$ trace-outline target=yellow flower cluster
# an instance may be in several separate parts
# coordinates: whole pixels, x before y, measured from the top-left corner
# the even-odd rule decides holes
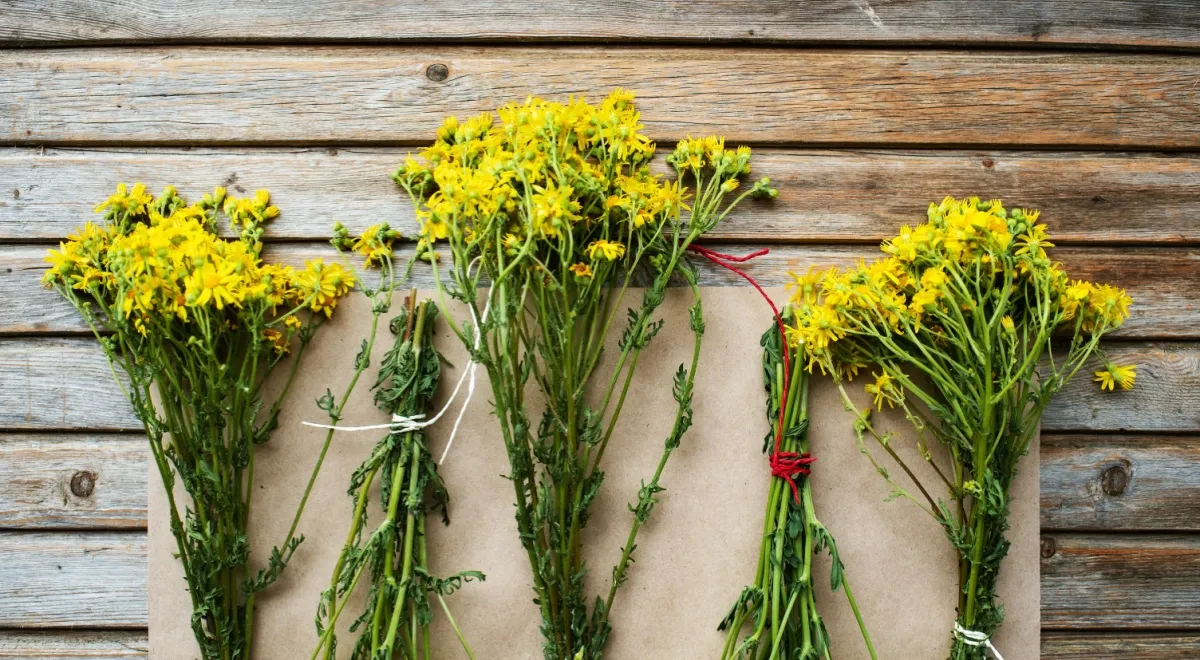
[[[1013,338],[1031,331],[1037,337],[1037,327],[1075,324],[1076,332],[1098,335],[1120,326],[1129,315],[1131,298],[1119,287],[1069,280],[1061,265],[1049,259],[1045,248],[1053,246],[1036,210],[1005,209],[1000,200],[960,199],[949,198],[928,207],[928,221],[913,228],[906,226],[881,245],[886,257],[843,271],[836,268],[794,276],[792,302],[796,310],[795,321],[788,331],[791,341],[806,344],[812,365],[862,365],[865,360],[861,346],[837,352],[837,342],[847,337],[883,339],[890,336],[925,337],[931,345],[941,345],[959,328],[974,332],[973,319],[980,318]],[[1118,381],[1132,384],[1132,377]]]
[[[579,277],[588,277],[596,262],[620,260],[633,232],[656,227],[683,207],[684,193],[678,182],[668,182],[648,170],[655,146],[644,134],[631,93],[618,89],[596,106],[575,98],[563,104],[535,98],[501,107],[495,116],[487,113],[462,122],[450,116],[439,129],[435,143],[421,151],[421,160],[410,158],[392,177],[417,200],[422,240],[427,243],[449,239],[482,251],[498,242],[510,257],[546,250],[587,254],[588,263],[572,268]]]
[[[338,301],[355,286],[355,275],[338,264],[327,264],[319,259],[309,260],[303,270],[262,261],[261,225],[279,214],[266,191],[258,190],[251,199],[230,198],[220,187],[199,202],[188,206],[171,186],[154,200],[140,183],[129,189],[122,184],[114,195],[96,208],[105,213],[105,227],[89,223],[45,257],[50,266],[43,278],[44,283],[89,296],[105,310],[110,322],[129,322],[143,335],[159,324],[223,321],[228,324],[268,325],[277,319],[279,328],[270,328],[267,335],[282,351],[300,324],[293,314],[302,308],[330,316]],[[215,221],[218,207],[223,209],[233,226],[243,229],[240,240],[226,240],[216,234]]]

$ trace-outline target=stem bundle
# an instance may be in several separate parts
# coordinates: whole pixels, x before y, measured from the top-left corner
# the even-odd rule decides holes
[[[372,575],[364,609],[350,628],[358,634],[351,657],[357,659],[405,657],[414,659],[432,656],[429,627],[432,617],[430,594],[439,602],[469,658],[475,658],[443,598],[471,580],[484,580],[483,574],[471,570],[445,578],[435,578],[429,570],[425,529],[427,512],[439,511],[447,524],[448,494],[426,443],[425,434],[419,430],[396,430],[385,435],[351,477],[349,492],[354,502],[353,515],[345,544],[333,571],[329,588],[322,593],[316,620],[319,642],[311,657],[336,658],[336,624],[364,572]],[[429,300],[417,304],[413,290],[408,308],[388,324],[396,340],[382,360],[374,387],[376,405],[395,417],[412,418],[425,413],[438,387],[441,368],[440,357],[432,342],[436,308]],[[378,477],[384,519],[372,532],[366,534],[370,493]]]
[[[832,535],[816,516],[810,481],[807,477],[794,486],[782,478],[772,478],[764,518],[763,538],[753,584],[745,588],[719,627],[729,633],[721,655],[722,660],[794,658],[811,659],[832,658],[831,641],[817,608],[814,591],[813,557],[823,549],[831,555],[830,587],[833,592],[843,588],[871,657],[877,657],[850,588]],[[764,440],[763,452],[806,455],[809,451],[808,426],[809,374],[804,370],[804,347],[786,344],[775,322],[762,338],[764,386],[767,392],[767,415],[771,428]],[[785,307],[784,318],[791,313]]]

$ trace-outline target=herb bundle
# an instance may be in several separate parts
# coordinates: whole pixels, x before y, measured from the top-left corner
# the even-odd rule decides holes
[[[1052,245],[1036,211],[1004,208],[999,200],[947,199],[928,208],[928,221],[914,228],[906,227],[881,245],[888,257],[843,273],[836,269],[797,277],[796,320],[788,334],[808,350],[809,366],[832,372],[848,410],[854,411],[859,444],[898,496],[912,501],[939,523],[958,554],[959,597],[951,659],[982,659],[1005,613],[996,596],[997,577],[1010,544],[1007,539],[1010,488],[1050,399],[1096,354],[1105,366],[1095,377],[1103,386],[1133,387],[1135,367],[1113,365],[1098,346],[1102,336],[1125,322],[1131,300],[1123,289],[1073,280],[1045,252]],[[948,497],[936,499],[930,487],[920,481],[892,447],[893,434],[877,432],[868,410],[858,410],[846,395],[843,382],[861,369],[871,369],[876,381],[866,386],[877,408],[898,407],[917,430],[919,455],[933,467]],[[917,495],[900,486],[863,440],[869,434],[916,486]],[[947,448],[949,464],[941,466],[929,450],[930,436]]]
[[[718,629],[729,631],[721,659],[789,658],[812,659],[832,657],[830,639],[817,608],[814,591],[813,555],[827,549],[831,557],[830,587],[834,592],[843,587],[871,657],[877,657],[844,571],[833,536],[817,517],[808,472],[801,464],[809,460],[808,413],[809,383],[803,346],[785,343],[781,330],[792,315],[791,307],[785,307],[783,314],[761,338],[764,386],[767,392],[767,417],[771,428],[764,440],[763,453],[771,453],[773,461],[795,459],[793,465],[774,470],[767,501],[762,541],[754,583],[745,588]],[[742,632],[748,622],[750,631],[743,639]]]
[[[668,182],[648,170],[655,146],[645,137],[630,93],[618,89],[596,107],[578,99],[564,104],[534,99],[500,108],[498,124],[490,113],[462,122],[447,118],[433,144],[422,152],[425,164],[411,158],[393,177],[415,202],[424,241],[445,241],[452,256],[449,285],[438,276],[439,301],[447,293],[468,306],[470,324],[449,323],[491,379],[495,412],[510,463],[519,534],[534,576],[535,602],[541,612],[544,656],[551,660],[599,659],[610,631],[609,619],[618,589],[625,582],[639,532],[664,489],[660,481],[666,463],[692,421],[691,396],[704,324],[695,271],[685,255],[691,243],[722,220],[745,196],[775,196],[766,178],[727,201],[749,169],[750,151],[744,147],[727,150],[719,137],[682,141],[667,160],[678,178]],[[601,462],[629,391],[639,356],[666,321],[654,316],[674,275],[681,276],[694,294],[689,323],[695,337],[691,363],[675,372],[673,424],[657,466],[630,508],[634,520],[605,597],[587,598],[581,535],[604,477]],[[609,374],[600,368],[604,343],[622,308],[628,288],[639,272],[651,282],[639,304],[629,310]],[[525,390],[532,378],[546,405],[536,423]],[[686,181],[695,185],[695,196],[685,217]],[[586,395],[598,388],[599,402]]]
[[[322,593],[317,618],[319,642],[311,657],[336,658],[336,622],[365,571],[372,575],[365,608],[350,629],[358,634],[351,658],[430,657],[432,650],[428,628],[432,618],[429,595],[435,596],[469,657],[475,658],[443,598],[469,581],[485,579],[481,572],[469,571],[438,579],[429,572],[425,531],[427,511],[441,511],[443,523],[448,524],[447,509],[449,496],[421,429],[397,427],[385,436],[352,475],[349,492],[354,499],[354,511],[346,542],[335,566],[329,588]],[[432,342],[436,308],[429,300],[416,304],[414,290],[409,298],[409,308],[393,318],[389,326],[396,340],[383,358],[374,387],[376,405],[396,417],[412,420],[423,416],[438,387],[441,369],[440,356]],[[378,476],[385,519],[364,539],[370,490]]]
[[[170,526],[184,570],[193,607],[192,625],[203,659],[226,660],[251,656],[255,596],[277,580],[303,538],[295,536],[295,521],[283,544],[272,549],[267,566],[253,573],[248,566],[251,544],[247,529],[253,489],[255,445],[265,443],[277,426],[280,409],[314,333],[354,285],[354,275],[338,265],[311,260],[303,271],[262,261],[263,226],[280,213],[263,190],[246,199],[227,197],[221,187],[190,206],[170,186],[155,199],[140,185],[124,186],[96,209],[104,212],[105,226],[86,225],[46,259],[52,265],[43,279],[76,307],[93,330],[112,366],[128,376],[117,380],[143,425],[169,504]],[[268,406],[261,387],[287,353],[293,353],[285,385]],[[234,241],[217,236],[217,217],[223,211],[239,234]],[[175,480],[181,481],[191,503],[176,503]]]

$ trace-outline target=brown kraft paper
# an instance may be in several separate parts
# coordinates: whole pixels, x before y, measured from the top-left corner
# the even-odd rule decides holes
[[[716,628],[755,570],[770,474],[761,446],[767,430],[759,338],[773,320],[769,308],[752,288],[703,288],[706,328],[694,399],[695,422],[666,467],[661,483],[667,488],[640,536],[629,579],[616,597],[606,658],[614,660],[718,658],[725,636]],[[938,524],[907,501],[884,502],[891,489],[859,452],[848,414],[830,380],[817,376],[812,387],[810,440],[816,460],[811,477],[818,515],[836,539],[847,574],[881,660],[940,659],[947,657],[955,611],[957,583],[955,555]],[[480,367],[476,391],[441,472],[451,493],[450,526],[431,518],[428,527],[431,570],[440,576],[474,568],[488,575],[485,583],[471,583],[446,599],[479,660],[540,660],[539,612],[532,602],[531,572],[517,536],[507,459],[489,403],[490,388]],[[692,338],[687,321],[688,291],[673,288],[660,311],[667,325],[641,356],[635,380],[605,460],[606,478],[585,534],[590,599],[605,594],[633,517],[627,507],[651,474],[673,420],[672,375],[691,356]],[[272,439],[256,453],[256,485],[250,527],[254,568],[261,566],[272,545],[282,543],[326,432],[300,422],[328,423],[314,401],[329,388],[337,395],[351,377],[352,363],[370,321],[369,302],[357,293],[344,302],[310,347]],[[264,659],[308,658],[316,644],[315,607],[345,540],[353,505],[346,491],[349,477],[384,431],[337,432],[298,529],[307,537],[280,580],[257,599],[253,656]],[[1040,656],[1038,449],[1036,441],[1013,486],[1009,557],[1005,560],[999,589],[1007,619],[993,642],[1007,660],[1032,660]],[[152,466],[149,515],[150,655],[157,660],[198,657],[190,625],[190,602],[170,531],[160,479]],[[819,556],[814,581],[819,606],[832,639],[834,656],[844,660],[868,657],[844,594],[828,591],[828,555]],[[345,410],[344,426],[385,423],[389,417],[373,406],[369,389],[379,358],[392,342],[383,319],[372,365]],[[898,432],[897,449],[935,494],[936,477],[914,450],[911,427],[900,415],[877,415],[881,428]],[[443,369],[440,399],[447,397],[468,361],[459,340],[439,320],[437,345],[453,365]],[[441,612],[434,607],[434,658],[466,658]],[[355,637],[346,630],[361,610],[361,596],[346,608],[339,623],[339,658],[348,657]],[[430,432],[433,455],[440,456],[458,408],[454,406]],[[847,387],[860,406],[869,402],[858,379]],[[371,508],[368,530],[383,518],[377,505]],[[777,302],[787,299],[783,290],[770,291]],[[640,301],[640,292],[632,292],[625,303]]]

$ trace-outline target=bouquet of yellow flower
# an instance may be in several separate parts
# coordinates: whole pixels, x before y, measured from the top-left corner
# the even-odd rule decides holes
[[[215,660],[250,657],[255,597],[277,579],[303,538],[295,536],[295,522],[283,543],[272,550],[267,566],[254,573],[247,567],[251,544],[247,532],[254,476],[254,446],[266,442],[276,427],[279,411],[314,333],[355,284],[355,277],[339,265],[312,260],[303,271],[262,260],[263,226],[280,213],[263,190],[246,199],[227,197],[221,187],[190,206],[170,186],[154,199],[141,185],[123,186],[96,210],[104,212],[105,226],[88,224],[46,258],[51,266],[43,279],[76,307],[93,330],[111,364],[128,378],[117,380],[143,425],[169,504],[170,524],[193,604],[192,627],[203,658]],[[263,400],[262,385],[289,352],[293,354],[285,385],[269,405]],[[239,236],[232,241],[217,236],[217,222],[222,210]],[[174,485],[178,477],[192,503],[176,503]]]
[[[441,356],[433,345],[433,330],[438,311],[431,301],[416,302],[415,289],[410,295],[407,307],[388,324],[396,342],[381,361],[375,386],[375,404],[393,416],[392,427],[352,475],[349,492],[354,499],[353,513],[347,538],[335,566],[328,588],[322,593],[317,615],[318,645],[311,657],[336,658],[336,623],[364,573],[371,573],[371,585],[365,596],[365,607],[351,628],[357,635],[351,658],[393,657],[398,654],[413,658],[429,657],[432,650],[429,628],[432,619],[430,594],[437,600],[469,658],[475,657],[444,599],[468,581],[485,579],[482,573],[467,570],[441,579],[430,573],[425,529],[427,512],[441,511],[443,523],[448,524],[449,495],[425,440],[423,415],[437,390],[441,371]],[[369,498],[377,476],[384,518],[372,532],[365,534]]]
[[[894,489],[893,496],[913,501],[942,526],[958,555],[959,599],[950,657],[956,660],[983,659],[1004,614],[996,599],[997,578],[1006,552],[1010,487],[1050,400],[1096,354],[1105,366],[1095,377],[1105,386],[1133,387],[1135,367],[1111,365],[1098,345],[1102,336],[1125,322],[1132,299],[1121,289],[1071,279],[1045,252],[1052,245],[1036,210],[1005,209],[999,200],[947,199],[928,208],[928,221],[914,228],[906,227],[881,246],[889,256],[843,273],[836,269],[797,277],[793,302],[798,312],[789,332],[791,342],[805,346],[810,365],[833,374],[848,410],[855,412],[860,448]],[[914,475],[892,446],[892,434],[878,433],[867,410],[857,410],[842,384],[861,369],[871,370],[876,379],[866,387],[876,406],[900,408],[918,433],[917,447],[922,458],[932,466],[947,494],[943,499]],[[916,495],[900,485],[863,440],[868,435],[903,470],[916,489]],[[930,436],[946,448],[947,459],[936,459],[928,448]]]
[[[491,379],[495,411],[510,463],[519,534],[534,576],[535,602],[541,611],[544,656],[551,660],[599,659],[610,631],[609,619],[618,589],[626,579],[638,533],[664,489],[659,482],[667,461],[692,421],[691,396],[704,324],[695,271],[685,255],[693,241],[720,222],[745,196],[776,194],[765,179],[730,200],[750,166],[749,148],[726,149],[722,139],[684,140],[666,160],[678,176],[673,182],[651,173],[649,164],[656,147],[644,134],[631,94],[618,89],[597,106],[577,99],[564,104],[533,99],[498,110],[463,122],[448,118],[420,162],[411,158],[393,177],[415,202],[425,243],[444,241],[452,257],[449,286],[438,276],[437,287],[467,305],[470,323],[448,322]],[[663,301],[669,280],[678,274],[695,296],[689,322],[695,337],[691,363],[675,373],[673,423],[658,464],[630,507],[633,517],[627,541],[614,568],[607,597],[586,598],[581,534],[604,477],[602,461],[630,387],[639,356],[665,323],[654,315]],[[608,374],[599,368],[606,339],[622,311],[626,293],[637,272],[650,282],[639,305],[630,309]],[[531,378],[546,401],[537,422],[525,395]],[[696,186],[688,207],[688,181]]]
[[[828,658],[832,656],[831,641],[815,599],[814,555],[824,550],[831,556],[830,589],[844,591],[872,659],[877,656],[849,583],[832,534],[817,517],[807,466],[815,459],[809,455],[808,423],[809,375],[805,369],[804,346],[784,342],[785,323],[790,321],[794,311],[788,305],[761,338],[764,385],[767,392],[767,418],[771,428],[764,440],[763,452],[769,454],[773,478],[770,486],[754,583],[745,588],[718,629],[728,632],[721,660],[748,658]],[[744,627],[750,630],[743,638]]]

